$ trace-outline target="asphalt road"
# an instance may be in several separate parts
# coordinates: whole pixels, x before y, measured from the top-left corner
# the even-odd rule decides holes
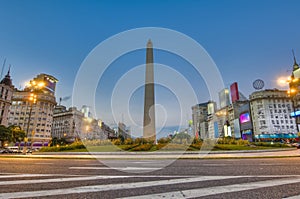
[[[300,158],[293,158],[240,159],[199,159],[195,160],[181,159],[165,167],[164,160],[106,160],[105,164],[97,160],[61,159],[0,158],[0,198],[104,198],[219,198],[270,198],[274,199],[279,198],[300,198]]]

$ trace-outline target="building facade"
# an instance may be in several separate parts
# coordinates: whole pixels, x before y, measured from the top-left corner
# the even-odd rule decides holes
[[[130,132],[130,128],[127,127],[124,123],[120,122],[118,124],[118,135],[124,138],[125,139],[131,138]]]
[[[102,120],[98,120],[93,118],[85,117],[84,117],[82,121],[83,129],[81,136],[81,139],[86,140],[96,140],[94,139],[103,140],[108,139],[109,135],[109,132],[107,132],[105,126],[106,128],[106,126]],[[110,128],[107,126],[107,127],[109,130]]]
[[[242,101],[238,100],[236,101],[235,101],[231,104],[228,107],[228,122],[230,126],[231,133],[231,137],[237,138],[238,139],[242,137],[241,130],[240,115],[245,112],[249,112],[250,114],[249,102],[248,100]]]
[[[76,107],[72,107],[68,109],[67,110],[65,106],[60,105],[55,107],[53,116],[52,133],[52,138],[57,138],[59,139],[64,138],[67,142],[71,143],[77,140],[80,140],[81,132],[82,134],[83,128],[82,123],[84,115],[81,111],[77,110]]]
[[[53,115],[54,108],[56,104],[55,93],[55,85],[58,80],[52,76],[44,74],[40,74],[35,78],[28,83],[24,90],[15,90],[12,97],[12,102],[9,115],[8,125],[16,125],[21,127],[26,133],[27,138],[32,142],[49,142],[51,139],[51,131],[52,127]]]
[[[251,114],[254,136],[258,136],[262,134],[283,134],[296,133],[296,124],[294,119],[290,115],[293,105],[291,100],[287,93],[287,91],[274,89],[267,90],[257,91],[251,94],[249,100],[250,100]]]
[[[6,76],[1,80],[0,85],[0,125],[8,126],[9,109],[10,109],[12,97],[14,89],[10,75],[10,68]]]

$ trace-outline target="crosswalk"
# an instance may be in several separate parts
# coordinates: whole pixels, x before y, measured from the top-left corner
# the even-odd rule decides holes
[[[219,194],[233,193],[252,190],[300,183],[300,176],[296,175],[291,175],[239,176],[182,176],[160,175],[74,175],[52,174],[31,174],[9,173],[2,173],[0,176],[0,198],[6,199],[9,198],[29,198],[36,197],[59,198],[64,198],[69,195],[75,194],[80,198],[107,198],[125,198],[132,199],[137,198],[139,199],[174,198],[178,199],[183,198],[191,198],[215,196]],[[300,195],[293,195],[286,197],[292,199],[300,198]],[[204,186],[208,183],[212,184],[209,186]],[[211,182],[223,182],[215,184]]]

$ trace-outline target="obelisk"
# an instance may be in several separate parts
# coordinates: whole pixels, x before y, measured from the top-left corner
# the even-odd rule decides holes
[[[153,54],[153,46],[151,41],[150,38],[147,44],[146,57],[146,62],[145,83],[144,104],[144,113],[143,134],[143,138],[150,139],[154,141],[156,141],[156,137],[155,118],[155,101],[154,80],[154,75]]]

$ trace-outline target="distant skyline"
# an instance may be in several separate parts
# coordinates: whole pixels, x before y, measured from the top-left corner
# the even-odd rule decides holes
[[[0,66],[7,59],[4,75],[11,63],[11,77],[16,88],[24,87],[24,83],[41,73],[53,75],[59,80],[56,93],[57,99],[71,95],[77,71],[88,53],[101,42],[115,34],[129,29],[145,27],[160,27],[172,29],[183,33],[192,38],[203,46],[217,65],[227,87],[234,82],[238,82],[240,91],[247,97],[253,91],[252,84],[255,79],[263,79],[265,83],[265,88],[279,88],[276,83],[277,77],[290,75],[293,63],[293,59],[291,50],[294,49],[297,60],[300,61],[300,41],[299,37],[300,27],[299,13],[300,1],[296,0],[252,1],[241,1],[237,0],[219,1],[215,0],[199,1],[193,0],[181,1],[175,0],[155,1],[102,1],[92,0],[88,1],[78,0],[45,0],[41,1],[27,0],[0,0]],[[101,107],[110,105],[106,101],[102,103],[104,97],[100,94],[110,95],[111,87],[123,73],[138,65],[145,64],[145,50],[140,50],[128,54],[121,57],[113,63],[99,83],[97,95],[97,102],[101,103],[99,107],[99,117],[108,123],[112,122],[110,116],[105,113],[101,113]],[[197,92],[199,103],[209,100],[206,88],[202,78],[194,74],[186,61],[167,52],[154,50],[154,62],[170,66],[186,76],[190,77],[189,81]],[[140,104],[141,89],[135,93],[136,99],[131,99],[132,110],[135,110],[134,103]],[[162,104],[168,103],[171,93],[164,92],[159,100]],[[71,100],[61,103],[67,106],[71,106]],[[185,110],[188,115],[192,110]],[[176,102],[171,102],[175,104],[170,106],[176,107]],[[155,49],[155,40],[153,44]]]

